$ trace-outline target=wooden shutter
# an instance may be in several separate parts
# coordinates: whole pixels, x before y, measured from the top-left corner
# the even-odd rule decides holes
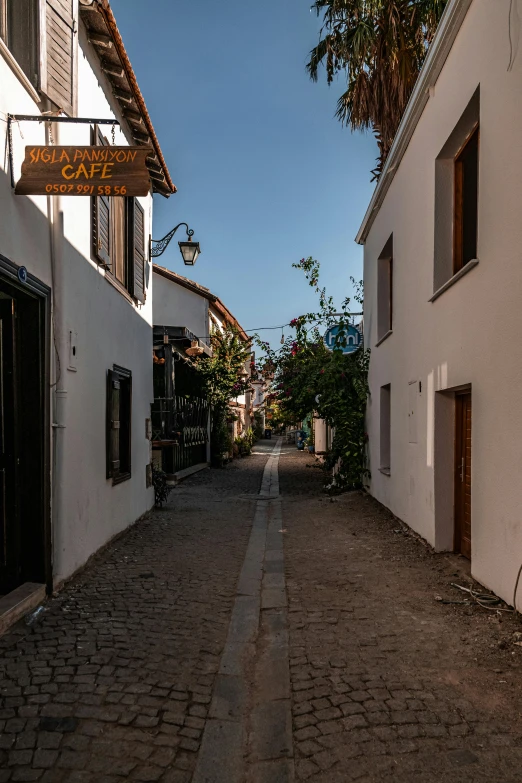
[[[129,247],[131,258],[130,269],[132,272],[131,279],[133,283],[132,295],[142,304],[145,300],[145,266],[146,262],[145,251],[145,215],[144,210],[138,200],[134,198],[130,204],[130,222],[131,229],[129,237]]]
[[[76,0],[41,0],[41,91],[68,115],[75,115],[76,93],[76,63],[77,41]]]
[[[112,269],[111,214],[111,210],[110,197],[106,196],[92,197],[92,222],[93,252],[96,258],[108,268]],[[94,139],[96,145],[102,146],[108,145],[99,127],[96,127]]]
[[[106,433],[106,478],[115,478],[119,475],[120,463],[119,444],[120,434],[120,379],[117,373],[112,370],[108,370],[107,375],[107,410]]]

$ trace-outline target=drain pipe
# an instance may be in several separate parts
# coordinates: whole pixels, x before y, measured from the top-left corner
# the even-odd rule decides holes
[[[47,590],[52,593],[54,586],[54,569],[59,535],[65,518],[64,509],[64,477],[66,410],[67,393],[66,388],[66,358],[64,304],[64,284],[63,255],[64,219],[61,199],[58,195],[48,197],[48,209],[50,232],[50,250],[52,285],[52,354],[54,358],[53,366],[52,401],[52,480],[51,513],[52,522],[49,543],[50,575],[48,579]],[[52,136],[59,145],[60,123],[53,123],[51,129],[48,122],[46,130],[46,143],[50,143]]]

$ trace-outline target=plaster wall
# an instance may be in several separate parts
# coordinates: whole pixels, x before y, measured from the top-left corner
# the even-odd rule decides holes
[[[519,476],[522,453],[522,420],[519,401],[522,382],[522,310],[520,306],[522,226],[519,213],[522,200],[522,55],[519,50],[511,72],[505,67],[509,59],[508,2],[501,3],[502,11],[488,0],[473,1],[365,244],[365,340],[371,350],[368,425],[372,494],[438,549],[452,548],[454,427],[451,390],[470,384],[472,392],[472,574],[511,604],[516,576],[522,560],[522,526],[520,522],[522,487]],[[434,292],[435,202],[435,161],[477,88],[480,87],[480,127],[478,264],[433,302],[428,302]],[[392,334],[377,347],[377,260],[392,233],[394,250]],[[389,476],[379,471],[380,427],[380,388],[391,384],[391,463]],[[416,421],[412,437],[410,420],[412,405]]]
[[[150,403],[152,399],[152,304],[150,294],[143,306],[134,304],[105,279],[105,273],[91,257],[91,210],[90,197],[55,197],[56,226],[55,274],[61,269],[63,312],[55,311],[57,325],[63,323],[64,331],[59,364],[55,360],[52,372],[56,387],[65,392],[63,430],[54,436],[63,438],[63,467],[54,475],[53,516],[53,575],[56,583],[68,577],[101,546],[136,520],[154,504],[153,489],[146,489],[146,466],[149,462],[149,443],[146,437],[145,420],[150,417]],[[16,264],[22,265],[52,289],[53,307],[56,307],[50,248],[52,204],[47,197],[16,196],[11,189],[6,155],[0,157],[0,252]],[[115,363],[132,371],[132,478],[114,487],[105,473],[106,371]],[[78,116],[104,118],[119,117],[119,108],[96,61],[80,22],[78,68]],[[7,114],[39,114],[39,106],[0,55],[0,120]],[[19,177],[26,144],[46,144],[44,124],[24,122],[13,127],[15,178]],[[90,125],[55,125],[54,138],[56,144],[91,144]],[[150,235],[152,197],[140,199],[146,215],[145,237]],[[69,350],[69,332],[76,344],[76,356],[71,363]],[[5,149],[6,123],[0,121],[0,146]],[[117,130],[116,144],[128,144],[126,137]],[[56,506],[56,492],[61,496],[60,510]]]
[[[158,274],[153,273],[153,292],[154,296],[153,315],[154,324],[160,326],[185,327],[199,338],[206,338],[209,333],[208,300],[202,296]]]

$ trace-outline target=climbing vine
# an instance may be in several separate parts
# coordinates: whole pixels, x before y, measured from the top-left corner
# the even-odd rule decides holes
[[[286,423],[302,421],[313,412],[333,428],[333,442],[324,464],[329,476],[332,487],[348,489],[360,488],[369,472],[366,460],[365,410],[369,391],[367,378],[368,374],[369,352],[362,349],[350,354],[343,354],[342,347],[346,345],[348,326],[352,320],[350,312],[350,298],[344,299],[340,311],[336,311],[333,300],[319,284],[320,263],[310,257],[292,265],[303,271],[309,284],[317,294],[319,306],[317,311],[301,315],[291,321],[296,337],[287,338],[279,350],[273,350],[268,343],[257,340],[265,353],[264,369],[272,380],[268,401],[273,403],[282,422]],[[325,330],[335,324],[339,327],[332,351],[326,347],[322,336]],[[362,285],[352,280],[356,290],[353,301],[362,306]]]

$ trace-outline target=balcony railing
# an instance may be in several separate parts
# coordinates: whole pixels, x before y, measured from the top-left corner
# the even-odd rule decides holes
[[[170,398],[160,397],[155,398],[151,409],[152,431],[152,440],[157,443],[164,442],[188,447],[201,445],[206,443],[208,439],[208,404],[206,400],[199,398],[188,398],[175,396]]]

